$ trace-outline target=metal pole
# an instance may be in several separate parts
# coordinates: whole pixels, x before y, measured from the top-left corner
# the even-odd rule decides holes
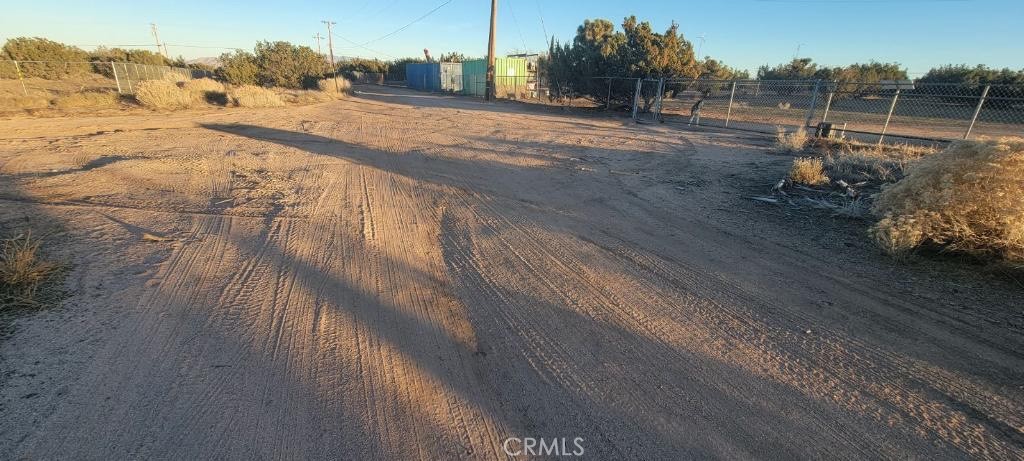
[[[495,52],[497,9],[497,0],[491,0],[490,23],[487,61],[487,79],[486,100],[492,100],[495,96]]]
[[[17,60],[16,60],[14,61],[13,61],[16,68],[16,73],[23,88],[23,92],[25,96],[28,96],[27,89],[26,85],[24,81],[22,72],[21,71],[20,66]]]
[[[825,108],[824,109],[824,113],[822,118],[822,122],[827,122],[827,117],[829,112],[836,88],[838,87],[838,82],[834,80],[833,85],[830,89],[827,99]]]
[[[608,82],[608,86],[606,102],[606,110],[610,110],[610,100],[611,92],[612,78],[608,77],[607,76]]]
[[[123,94],[116,68],[116,65],[112,62],[110,62],[117,87],[118,91],[119,94]]]
[[[733,105],[736,88],[736,82],[737,81],[733,80],[731,85],[731,89],[728,107],[727,110],[727,114],[724,126],[728,127],[730,121],[731,115],[731,110]]]
[[[126,63],[122,63],[122,67],[125,71],[125,75],[129,91],[129,93],[134,94],[134,90],[133,90],[130,76],[130,72],[128,70],[127,65]]]
[[[637,78],[636,88],[635,91],[633,105],[632,118],[636,121],[641,88],[641,84],[642,80],[641,78]]]
[[[984,88],[977,105],[972,117],[971,121],[964,135],[963,139],[967,140],[974,126],[989,92],[990,88],[990,85],[986,85]]]
[[[329,47],[331,70],[331,75],[336,87],[336,92],[340,93],[340,89],[336,74],[337,70],[335,66],[333,50],[333,34],[330,28],[337,23],[330,21],[324,20],[320,22],[326,23],[328,33]]]
[[[885,123],[883,126],[878,143],[880,146],[882,143],[893,113],[900,93],[900,89],[898,87],[895,92]]]
[[[654,115],[654,120],[660,120],[662,108],[665,83],[665,78],[660,78],[658,86],[658,92],[656,96],[656,112]]]
[[[809,126],[815,110],[819,92],[821,80],[816,80],[806,119],[804,126]]]

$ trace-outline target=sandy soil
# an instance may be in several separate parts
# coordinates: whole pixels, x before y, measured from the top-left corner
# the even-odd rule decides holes
[[[783,174],[791,158],[767,152],[767,139],[743,133],[688,131],[546,109],[366,86],[356,99],[297,108],[0,121],[0,226],[45,228],[55,255],[70,262],[65,305],[17,319],[14,333],[0,343],[0,452],[11,458],[501,459],[506,437],[582,438],[586,456],[594,459],[767,458],[1023,459],[1024,447],[1024,342],[1020,285],[1012,279],[949,260],[896,265],[869,247],[861,223],[750,201]]]

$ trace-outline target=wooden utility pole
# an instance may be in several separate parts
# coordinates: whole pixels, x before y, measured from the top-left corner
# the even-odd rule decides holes
[[[487,72],[486,77],[486,100],[494,100],[496,91],[495,82],[495,50],[496,28],[497,0],[491,0],[490,30],[489,35]]]
[[[155,23],[150,23],[151,28],[151,32],[156,42],[157,54],[162,54],[167,58],[166,48],[161,49],[161,43],[158,35],[157,26]]]
[[[318,54],[322,57],[321,44],[321,39],[325,37],[318,33],[312,37],[317,40],[316,41],[317,45],[317,50]]]
[[[321,67],[326,64],[326,62],[323,58],[321,46],[321,39],[324,37],[318,32],[312,37],[316,40],[317,48],[317,52],[319,57],[321,61]]]
[[[330,59],[332,78],[334,81],[337,93],[341,91],[337,80],[335,62],[334,63],[333,44],[331,27],[337,23],[335,22],[324,20],[322,22],[326,24],[327,26],[329,46]]]

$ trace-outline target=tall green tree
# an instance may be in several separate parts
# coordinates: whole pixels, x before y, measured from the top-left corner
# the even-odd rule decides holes
[[[306,46],[298,46],[282,41],[271,42],[267,41],[257,42],[254,51],[254,58],[259,71],[257,77],[257,82],[262,85],[289,88],[300,88],[311,85],[311,80],[322,76],[324,70],[322,57],[313,50]]]
[[[253,85],[257,84],[258,77],[260,70],[257,64],[255,56],[251,53],[241,50],[235,50],[234,52],[222,54],[219,58],[221,64],[216,72],[217,78],[233,85]]]
[[[615,104],[627,105],[631,103],[635,87],[620,80],[610,80],[602,77],[662,78],[697,77],[699,73],[699,66],[694,56],[691,44],[678,32],[678,25],[673,25],[663,33],[655,33],[648,22],[641,22],[633,15],[622,20],[621,31],[616,31],[613,22],[603,19],[587,20],[577,29],[577,33],[571,44],[561,44],[555,40],[550,43],[548,58],[541,61],[542,66],[541,73],[547,76],[550,86],[557,94],[573,94],[603,102],[609,95]],[[652,94],[645,96],[645,107],[649,105]]]
[[[89,72],[91,67],[88,63],[88,54],[79,48],[43,38],[35,37],[18,37],[7,40],[2,49],[4,59],[23,61],[37,61],[31,62],[19,63],[23,77],[38,77],[46,79],[57,79],[72,75],[76,75]],[[3,66],[5,78],[16,78],[14,66]]]

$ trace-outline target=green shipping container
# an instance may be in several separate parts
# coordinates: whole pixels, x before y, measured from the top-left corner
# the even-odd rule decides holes
[[[527,60],[523,58],[500,57],[495,59],[495,82],[496,94],[497,98],[519,99],[528,98],[528,83]],[[463,81],[463,90],[465,94],[483,97],[486,93],[486,83],[487,63],[486,59],[464,61],[462,65]]]

